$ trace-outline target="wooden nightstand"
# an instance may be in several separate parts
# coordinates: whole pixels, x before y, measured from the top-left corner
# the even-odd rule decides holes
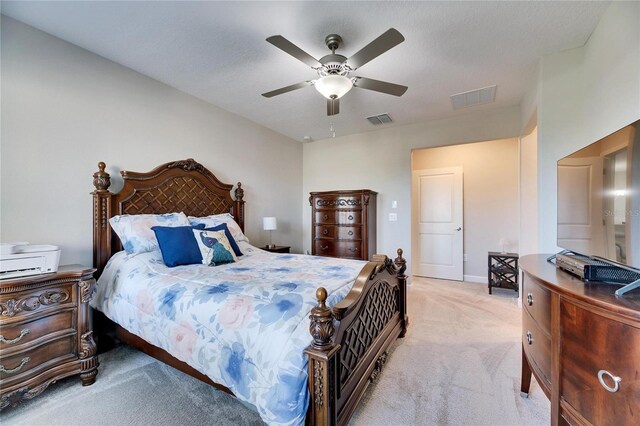
[[[261,249],[274,253],[290,253],[290,246],[277,246],[270,248],[266,246],[261,247]]]
[[[84,386],[94,384],[97,373],[98,361],[90,320],[90,310],[89,303],[95,282],[93,275],[95,269],[76,265],[60,266],[58,273],[54,273],[0,281],[0,410],[36,396],[43,392],[51,383],[68,376],[79,374]]]

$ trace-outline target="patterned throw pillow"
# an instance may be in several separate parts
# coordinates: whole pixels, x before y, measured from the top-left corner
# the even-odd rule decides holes
[[[184,213],[157,214],[121,215],[112,217],[109,221],[112,227],[121,240],[124,250],[129,254],[155,251],[159,249],[159,245],[153,230],[151,228],[155,226],[190,226],[189,221]]]
[[[193,231],[199,248],[202,255],[202,263],[209,266],[216,266],[236,262],[237,258],[225,234],[225,231],[210,231],[195,229]]]
[[[228,213],[223,214],[219,214],[202,217],[197,217],[189,216],[188,219],[192,225],[204,224],[206,228],[212,228],[226,222],[228,228],[236,242],[246,241],[249,242],[249,239],[244,234],[232,215]]]

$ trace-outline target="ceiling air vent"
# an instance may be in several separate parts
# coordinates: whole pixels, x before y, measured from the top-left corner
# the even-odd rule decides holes
[[[393,122],[390,116],[386,113],[383,114],[371,116],[366,118],[371,124],[376,125],[386,124],[391,123]]]
[[[453,108],[455,110],[494,102],[496,93],[497,85],[487,87],[483,88],[452,95],[450,96]]]

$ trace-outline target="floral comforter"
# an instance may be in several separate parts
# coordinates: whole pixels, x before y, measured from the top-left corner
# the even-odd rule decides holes
[[[275,425],[290,425],[303,424],[308,404],[307,375],[307,356],[302,352],[311,342],[308,315],[316,303],[315,294],[317,287],[324,286],[329,293],[328,303],[331,307],[345,297],[365,262],[312,256],[268,253],[242,242],[241,249],[245,254],[235,263],[215,267],[192,265],[169,268],[165,266],[158,251],[132,255],[118,253],[110,261],[100,278],[91,304],[112,320],[152,344],[161,348],[232,390],[237,397],[254,405],[265,422]]]

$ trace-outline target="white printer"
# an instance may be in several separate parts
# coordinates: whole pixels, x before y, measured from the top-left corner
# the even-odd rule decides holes
[[[60,247],[53,245],[31,245],[27,243],[21,242],[19,243],[6,243],[0,244],[0,279],[16,278],[21,277],[40,274],[57,272],[60,258]]]

